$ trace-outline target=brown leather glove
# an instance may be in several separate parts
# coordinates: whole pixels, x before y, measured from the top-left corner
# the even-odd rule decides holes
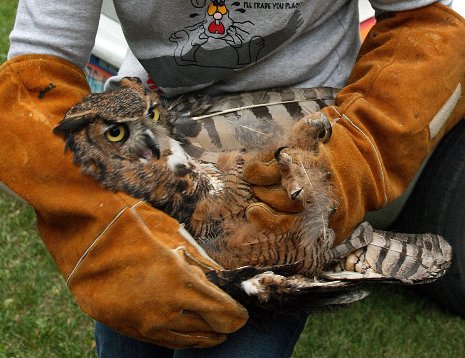
[[[323,109],[322,113],[331,121],[333,133],[330,140],[319,148],[319,159],[332,172],[332,179],[338,199],[337,211],[331,218],[330,226],[336,231],[336,244],[345,239],[368,211],[378,209],[400,196],[415,174],[424,160],[447,131],[463,118],[465,113],[465,100],[463,94],[465,86],[465,48],[462,43],[465,36],[465,20],[451,9],[440,4],[434,4],[423,8],[407,11],[385,14],[371,30],[361,49],[347,86],[340,91],[336,99],[336,106]],[[249,162],[244,169],[244,176],[250,183],[266,185],[279,183],[276,165],[271,162],[260,168],[256,162]],[[303,120],[297,123],[289,140],[289,146],[308,150],[311,145],[308,134],[314,130]],[[268,191],[266,187],[256,187],[256,196],[273,207],[280,209],[282,200]]]
[[[70,153],[65,153],[63,140],[51,132],[67,110],[89,92],[83,72],[65,61],[49,56],[29,55],[18,57],[0,66],[0,127],[5,139],[0,143],[0,181],[33,206],[36,210],[38,227],[42,238],[82,309],[95,319],[126,335],[172,348],[213,346],[225,340],[227,334],[239,329],[248,319],[246,310],[229,296],[207,280],[204,271],[219,267],[181,235],[179,223],[165,214],[124,194],[114,194],[102,189],[93,179],[83,176],[74,164]]]

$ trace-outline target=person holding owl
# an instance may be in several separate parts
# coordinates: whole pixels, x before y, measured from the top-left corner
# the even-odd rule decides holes
[[[302,87],[330,86],[342,88],[333,107],[324,108],[316,117],[325,116],[332,125],[333,135],[322,147],[338,198],[338,205],[330,223],[339,242],[345,239],[367,212],[384,206],[402,193],[422,162],[445,134],[464,116],[465,50],[461,43],[465,35],[465,20],[449,8],[451,1],[413,0],[371,0],[377,12],[377,22],[360,49],[356,0],[323,1],[302,0],[295,6],[259,0],[256,7],[247,2],[208,1],[134,2],[113,0],[130,49],[117,77],[108,83],[110,88],[121,76],[136,76],[167,96],[196,91],[212,94],[287,86]],[[62,154],[63,142],[51,131],[69,109],[89,92],[83,71],[93,45],[102,1],[63,2],[54,0],[20,0],[7,63],[0,67],[0,125],[5,139],[0,146],[0,182],[35,208],[40,234],[81,308],[97,321],[97,349],[100,357],[198,356],[207,357],[289,357],[306,320],[281,317],[264,333],[246,324],[248,316],[244,308],[206,279],[204,272],[219,268],[183,237],[179,230],[180,224],[165,214],[124,194],[107,192],[73,165],[70,153]],[[284,215],[281,194],[268,190],[268,185],[280,183],[273,160],[245,163],[244,175],[255,187],[262,204],[254,207],[258,220],[277,222]],[[297,122],[294,132],[306,133],[307,121]],[[306,142],[296,144],[305,148]]]

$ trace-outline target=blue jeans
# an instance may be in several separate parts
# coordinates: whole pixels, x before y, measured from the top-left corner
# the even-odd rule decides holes
[[[231,334],[225,342],[216,347],[205,349],[188,349],[175,351],[148,343],[140,341],[121,335],[97,321],[95,327],[96,347],[99,358],[145,358],[151,357],[162,358],[192,358],[196,357],[207,358],[287,358],[291,356],[295,345],[305,325],[306,317],[297,320],[286,316],[281,316],[273,321],[269,329],[261,331],[248,324],[235,333]]]

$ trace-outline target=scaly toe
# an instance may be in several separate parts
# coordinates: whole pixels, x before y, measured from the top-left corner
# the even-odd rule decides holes
[[[307,122],[310,127],[314,127],[314,130],[313,139],[316,140],[322,141],[323,143],[327,142],[330,138],[332,134],[332,128],[331,124],[325,115],[322,114],[320,119],[319,120],[315,119],[308,120],[308,122]]]

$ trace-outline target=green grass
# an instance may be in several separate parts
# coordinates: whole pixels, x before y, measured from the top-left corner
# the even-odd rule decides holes
[[[34,212],[29,206],[0,192],[0,357],[94,357],[92,329],[92,321],[80,311],[39,238],[35,225]],[[372,286],[372,293],[367,299],[345,308],[311,315],[294,352],[294,358],[323,357],[465,357],[465,320],[442,311],[434,304],[414,294],[406,288],[394,286],[388,287]],[[8,47],[8,35],[12,27],[17,0],[0,0],[0,63],[5,60]]]
[[[0,193],[0,306],[0,357],[79,357],[90,356],[93,349],[92,321],[77,308],[73,298],[47,252],[38,235],[35,225],[34,212],[28,205]]]
[[[442,311],[435,305],[426,299],[418,296],[405,287],[376,285],[370,287],[371,295],[366,299],[346,307],[323,313],[314,314],[308,319],[306,328],[298,343],[294,353],[294,358],[315,357],[444,357],[465,357],[465,321],[461,318]]]
[[[6,60],[7,51],[9,47],[9,43],[8,36],[13,26],[17,5],[18,0],[0,0],[0,63]]]

